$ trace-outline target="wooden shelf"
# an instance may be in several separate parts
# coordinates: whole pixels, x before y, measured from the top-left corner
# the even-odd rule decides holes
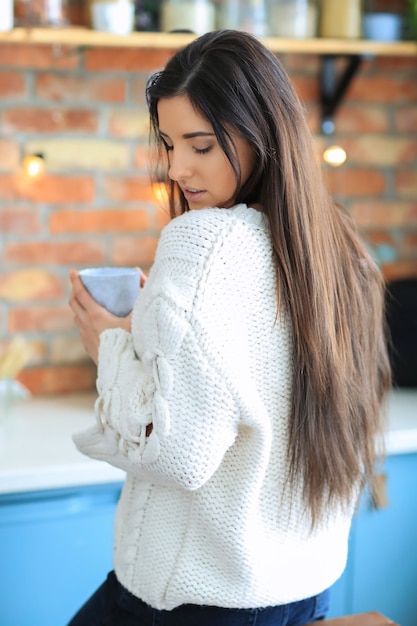
[[[82,47],[122,47],[175,50],[184,46],[194,39],[195,35],[162,33],[136,32],[126,36],[120,36],[79,27],[68,28],[19,28],[6,32],[0,32],[0,45],[5,43],[28,44],[60,45]],[[410,56],[417,56],[417,42],[410,41],[392,42],[386,42],[363,40],[351,40],[318,38],[312,39],[298,39],[269,37],[261,39],[273,53],[289,53],[331,55],[382,55],[403,57]]]

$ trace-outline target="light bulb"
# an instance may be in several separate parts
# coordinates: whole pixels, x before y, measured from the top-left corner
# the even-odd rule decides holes
[[[157,181],[152,184],[152,192],[155,198],[158,203],[163,204],[167,202],[168,198],[168,193],[167,188],[165,183],[161,181]]]
[[[339,146],[335,145],[329,147],[324,151],[323,156],[324,161],[328,164],[334,167],[338,167],[344,164],[347,158],[346,150]]]
[[[26,175],[31,178],[36,178],[44,172],[45,166],[45,162],[44,158],[42,154],[31,154],[25,156],[22,164],[23,170]]]

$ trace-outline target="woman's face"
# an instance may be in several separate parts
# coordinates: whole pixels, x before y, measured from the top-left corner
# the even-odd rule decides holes
[[[159,99],[158,108],[159,132],[167,150],[169,165],[169,177],[179,185],[188,203],[190,210],[211,207],[230,208],[234,203],[236,191],[236,181],[233,168],[219,144],[213,129],[208,120],[195,110],[186,95]],[[253,169],[255,160],[252,149],[247,141],[236,135],[232,135],[237,151],[241,172],[241,185],[245,182]]]

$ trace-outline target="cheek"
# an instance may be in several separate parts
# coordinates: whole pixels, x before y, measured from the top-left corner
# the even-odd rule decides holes
[[[227,189],[230,194],[235,192],[237,184],[235,173],[230,163],[227,160],[218,171],[217,179],[224,189]]]
[[[247,150],[244,161],[242,165],[242,176],[245,182],[247,180],[250,175],[253,171],[256,165],[256,158],[254,153],[251,149],[247,149]]]

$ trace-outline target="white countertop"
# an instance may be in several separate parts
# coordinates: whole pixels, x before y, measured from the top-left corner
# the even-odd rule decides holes
[[[56,396],[38,397],[22,402],[14,407],[12,414],[7,419],[0,422],[0,494],[116,482],[123,482],[125,473],[104,462],[95,461],[81,454],[76,448],[71,439],[72,433],[83,429],[94,422],[93,406],[96,395],[83,393]],[[391,393],[389,403],[389,422],[386,442],[388,454],[400,454],[417,452],[417,390],[400,389]]]
[[[79,393],[55,396],[35,397],[14,406],[11,414],[0,423],[0,494],[116,482],[124,481],[124,472],[104,462],[97,461],[83,455],[76,448],[71,437],[72,433],[81,430],[94,422],[94,409],[95,393]]]
[[[397,389],[390,394],[388,406],[388,425],[386,441],[386,450],[388,455],[417,452],[417,389],[404,389]]]

